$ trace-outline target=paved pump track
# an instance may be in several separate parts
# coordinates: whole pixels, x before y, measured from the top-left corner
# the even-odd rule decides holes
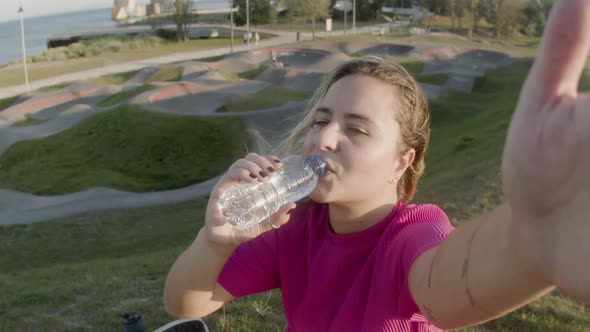
[[[123,102],[137,104],[148,111],[189,116],[238,116],[242,118],[247,128],[257,130],[272,144],[277,143],[287,130],[301,118],[308,101],[291,101],[269,109],[236,113],[220,113],[215,111],[236,96],[254,95],[270,86],[279,86],[287,89],[313,91],[317,89],[325,73],[344,61],[356,56],[371,55],[382,57],[414,57],[419,61],[424,61],[422,74],[444,73],[449,77],[444,85],[423,84],[424,89],[430,99],[434,99],[451,89],[471,91],[475,78],[484,75],[487,70],[509,64],[514,60],[508,55],[497,52],[441,46],[389,44],[374,42],[322,42],[257,48],[227,56],[212,62],[189,60],[173,64],[182,67],[182,79],[178,82],[152,82],[153,88],[131,97]],[[98,107],[101,100],[118,92],[131,90],[143,84],[159,70],[158,64],[142,69],[122,85],[101,85],[80,81],[49,93],[33,93],[30,97],[17,100],[16,104],[0,112],[0,155],[14,144],[20,141],[46,137],[75,126],[81,121],[113,107]],[[0,188],[0,225],[31,223],[92,211],[116,208],[140,207],[179,202],[207,195],[217,179],[212,179],[183,188],[158,192],[134,193],[106,188],[91,188],[84,191],[58,196],[39,196]],[[259,74],[250,79],[239,79],[237,75],[244,72],[257,70]],[[39,124],[19,127],[13,124],[28,119],[39,120]],[[273,57],[282,64],[281,68],[273,66]]]

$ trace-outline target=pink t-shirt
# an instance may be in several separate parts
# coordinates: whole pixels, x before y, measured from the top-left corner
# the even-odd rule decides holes
[[[420,312],[410,293],[408,282],[410,268],[417,257],[427,250],[439,244],[454,230],[444,212],[435,205],[405,205],[400,202],[384,220],[361,232],[350,234],[335,234],[330,225],[328,205],[309,201],[298,205],[287,224],[278,229],[269,231],[254,239],[240,245],[226,263],[217,281],[235,297],[281,288],[288,331],[404,331],[421,332],[442,331],[428,322]]]

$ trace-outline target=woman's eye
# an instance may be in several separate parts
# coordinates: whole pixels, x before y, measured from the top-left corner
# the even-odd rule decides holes
[[[313,125],[316,126],[324,126],[328,124],[328,121],[322,120],[318,120],[314,121]]]
[[[349,131],[355,134],[358,134],[367,135],[367,133],[365,131],[358,128],[350,127],[352,128],[348,128]]]

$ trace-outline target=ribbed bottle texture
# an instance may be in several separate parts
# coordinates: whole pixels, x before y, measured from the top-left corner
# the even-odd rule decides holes
[[[285,204],[291,202],[295,202],[308,195],[314,190],[319,177],[325,174],[326,163],[319,156],[311,156],[306,158],[296,155],[282,159],[283,167],[274,175],[269,177],[266,181],[259,183],[241,183],[221,195],[219,201],[219,206],[225,218],[237,229],[245,229],[253,226],[263,221]]]

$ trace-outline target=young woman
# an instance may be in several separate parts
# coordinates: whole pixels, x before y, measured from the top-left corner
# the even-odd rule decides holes
[[[266,222],[246,232],[237,232],[222,217],[217,207],[218,195],[240,181],[253,182],[264,181],[282,165],[277,157],[251,154],[235,162],[212,190],[203,227],[190,247],[177,259],[166,281],[164,300],[168,312],[179,317],[204,317],[237,297],[277,288],[281,288],[289,331],[436,331],[478,324],[504,315],[557,288],[579,300],[590,303],[590,265],[585,263],[590,252],[590,177],[586,174],[590,166],[590,155],[582,153],[590,140],[590,103],[587,95],[577,95],[577,85],[590,49],[590,2],[583,0],[561,0],[555,5],[539,55],[524,86],[508,135],[503,158],[503,180],[509,212],[502,216],[463,225],[454,230],[443,211],[434,205],[410,205],[423,169],[430,128],[426,99],[413,78],[400,67],[375,58],[353,60],[336,68],[318,91],[306,117],[294,130],[285,145],[285,153],[316,154],[327,160],[328,174],[321,178],[309,201],[285,205]]]

